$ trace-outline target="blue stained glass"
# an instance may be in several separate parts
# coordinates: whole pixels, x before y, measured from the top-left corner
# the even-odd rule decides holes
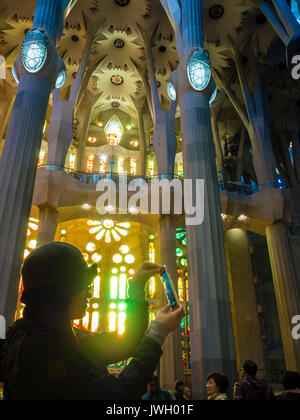
[[[208,57],[204,51],[195,51],[189,61],[188,66],[188,77],[191,85],[195,90],[199,91],[203,91],[208,85],[211,79],[212,73],[210,63]]]
[[[176,91],[174,86],[172,82],[169,82],[167,88],[169,98],[173,101],[175,101],[177,97]]]
[[[215,93],[213,93],[209,102],[209,104],[212,104],[215,100],[217,98],[217,94],[218,92],[216,88],[214,92]]]
[[[56,83],[56,89],[60,89],[65,83],[67,76],[66,71],[64,70],[60,72],[57,78]]]
[[[26,70],[30,73],[36,73],[42,69],[45,63],[47,56],[47,48],[46,41],[43,35],[40,31],[35,30],[30,32],[26,37],[23,44],[21,54],[23,64]]]
[[[299,24],[300,24],[300,7],[298,3],[297,4],[297,0],[291,0],[291,5],[292,11],[296,18]]]

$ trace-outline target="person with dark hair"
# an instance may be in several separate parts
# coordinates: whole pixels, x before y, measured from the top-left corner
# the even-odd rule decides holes
[[[261,400],[273,400],[275,399],[272,388],[270,385],[263,381],[257,379],[256,375],[257,375],[258,368],[255,362],[251,361],[246,361],[241,369],[240,374],[242,380],[235,385],[234,394],[234,400],[248,400],[252,401]]]
[[[287,371],[283,378],[283,379],[282,383],[285,390],[286,391],[276,397],[276,400],[300,400],[300,374],[296,372]]]
[[[185,391],[184,382],[180,380],[177,380],[175,384],[175,390],[174,395],[176,400],[188,400],[188,399],[185,395]]]
[[[83,318],[86,314],[87,300],[91,297],[90,288],[94,279],[98,274],[97,265],[88,266],[79,249],[64,243],[51,243],[34,250],[23,263],[22,274],[24,289],[22,301],[26,306],[23,319],[17,321],[8,333],[0,369],[4,377],[4,397],[8,400],[140,400],[159,362],[162,353],[161,347],[167,335],[173,330],[177,329],[184,314],[183,307],[171,313],[170,306],[163,309],[148,329],[148,305],[145,300],[145,286],[148,279],[161,272],[162,266],[147,262],[143,264],[129,284],[127,306],[126,331],[122,337],[114,333],[91,334],[81,331],[74,332],[72,325],[74,320]],[[118,378],[108,374],[107,365],[131,358],[131,361]]]
[[[226,393],[229,387],[229,381],[227,377],[222,373],[213,372],[208,375],[207,380],[207,388],[208,400],[216,400],[214,401],[221,400],[229,400],[228,395],[227,397]]]
[[[159,376],[153,375],[151,380],[149,381],[148,386],[148,392],[147,394],[143,396],[143,400],[148,401],[170,401],[174,400],[173,396],[170,391],[162,390],[160,387],[160,381],[158,377]]]

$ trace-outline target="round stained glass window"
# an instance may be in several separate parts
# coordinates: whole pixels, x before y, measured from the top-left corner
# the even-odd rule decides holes
[[[56,86],[55,84],[56,89],[59,89],[64,86],[67,76],[66,70],[62,70],[59,74],[56,81]]]
[[[169,82],[167,88],[168,95],[169,97],[172,101],[176,101],[177,96],[176,91],[176,90],[173,83],[171,82]]]
[[[189,81],[191,85],[195,90],[199,91],[203,91],[208,85],[211,79],[212,72],[209,60],[204,51],[198,51],[194,52],[189,61],[187,70]]]
[[[30,32],[29,32],[24,41],[22,48],[21,55],[23,64],[26,70],[30,73],[36,73],[40,71],[43,67],[46,61],[47,55],[47,48],[46,41],[43,34],[39,31],[35,30]]]

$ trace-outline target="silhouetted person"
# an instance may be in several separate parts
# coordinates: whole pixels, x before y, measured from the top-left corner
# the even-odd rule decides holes
[[[148,330],[148,305],[145,300],[145,285],[148,279],[161,272],[162,266],[150,263],[144,263],[130,283],[128,292],[126,330],[122,337],[114,333],[92,334],[78,331],[76,336],[72,327],[73,320],[85,317],[92,282],[98,274],[96,265],[89,267],[78,249],[66,243],[52,243],[34,250],[25,261],[22,270],[24,289],[21,301],[27,305],[24,311],[24,318],[16,322],[7,337],[1,371],[4,375],[5,387],[4,391],[6,400],[139,400],[146,390],[146,386],[158,364],[162,353],[161,346],[168,333],[179,326],[184,313],[181,307],[175,312],[170,312],[170,306],[164,309],[151,324]],[[109,375],[106,366],[129,358],[134,357],[117,379],[114,375]]]
[[[276,397],[277,400],[300,400],[300,377],[299,373],[288,371],[284,376],[282,383],[285,390],[285,392],[281,394]]]
[[[263,381],[257,379],[256,375],[257,375],[258,368],[255,362],[251,361],[246,361],[240,373],[242,380],[235,385],[234,396],[234,400],[248,400],[252,401],[261,400],[273,400],[275,399],[272,388],[270,385]]]
[[[175,384],[175,389],[174,396],[176,400],[188,400],[188,399],[185,394],[185,391],[184,382],[180,380],[177,380]]]

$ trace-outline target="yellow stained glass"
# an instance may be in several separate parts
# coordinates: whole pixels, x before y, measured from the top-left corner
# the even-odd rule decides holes
[[[110,298],[114,300],[118,298],[118,278],[116,276],[112,276],[114,277],[111,277],[111,289]]]
[[[117,317],[116,312],[110,312],[109,315],[109,331],[112,332],[116,331],[116,321]]]
[[[93,297],[96,298],[100,298],[100,276],[97,276],[94,281],[93,293]]]
[[[95,157],[94,155],[90,155],[88,159],[87,166],[87,172],[93,172],[94,166],[94,161]]]
[[[118,173],[122,174],[123,172],[124,174],[124,168],[125,160],[124,158],[120,158],[118,161]]]
[[[75,170],[76,158],[76,154],[74,153],[72,154],[71,154],[69,158],[68,169],[73,170]]]
[[[125,332],[125,327],[126,313],[124,312],[120,312],[118,316],[118,334],[121,335]]]
[[[91,331],[94,333],[97,332],[99,325],[99,312],[93,312],[92,317]]]
[[[82,324],[83,329],[88,330],[89,326],[89,313],[88,311],[83,319]]]
[[[137,174],[137,160],[135,159],[131,159],[130,162],[130,175],[132,176],[136,176]]]

